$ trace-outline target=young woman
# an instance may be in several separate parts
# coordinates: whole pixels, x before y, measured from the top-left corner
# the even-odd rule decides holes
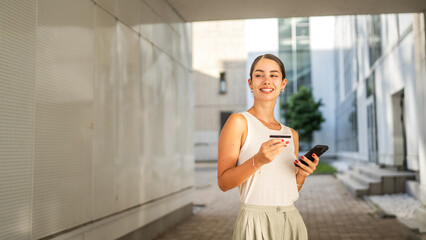
[[[240,211],[234,227],[233,239],[240,240],[265,239],[277,240],[286,239],[308,239],[307,231],[302,218],[293,204],[298,198],[298,192],[301,188],[307,176],[315,170],[320,158],[314,155],[315,162],[306,161],[310,166],[303,165],[297,160],[298,152],[298,135],[296,131],[279,123],[274,117],[274,107],[279,94],[283,92],[287,82],[285,78],[285,68],[280,59],[271,54],[265,54],[256,58],[252,64],[248,81],[249,86],[254,96],[254,104],[248,111],[231,115],[222,129],[219,140],[218,171],[218,184],[221,190],[226,191],[238,186],[241,203]],[[270,135],[288,135],[290,138],[270,138]]]

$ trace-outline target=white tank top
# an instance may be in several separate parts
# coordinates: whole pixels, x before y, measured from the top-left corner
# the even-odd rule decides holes
[[[297,159],[294,153],[293,137],[284,139],[290,142],[278,156],[270,163],[264,165],[260,168],[255,173],[239,186],[240,199],[242,203],[249,204],[267,206],[287,206],[293,204],[299,197],[296,181],[294,161]],[[252,157],[258,152],[262,144],[270,139],[269,135],[276,134],[288,134],[292,135],[291,129],[281,124],[281,130],[272,130],[268,128],[249,112],[243,112],[242,115],[247,119],[247,136],[245,142],[240,151],[237,165],[241,165],[246,161],[252,161]]]

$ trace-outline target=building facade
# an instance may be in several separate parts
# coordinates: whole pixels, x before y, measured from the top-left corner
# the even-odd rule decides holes
[[[247,83],[246,72],[246,64],[247,56],[245,38],[245,20],[237,20],[233,21],[194,22],[192,31],[193,41],[193,56],[194,96],[195,104],[194,115],[195,126],[194,145],[195,157],[196,161],[217,161],[218,153],[218,143],[220,131],[228,118],[232,113],[239,112],[246,110],[246,87]]]
[[[406,170],[419,170],[418,157],[418,137],[419,125],[416,115],[415,72],[414,55],[413,14],[392,14],[390,15],[351,16],[336,17],[335,41],[336,61],[335,75],[336,79],[335,91],[336,95],[336,137],[339,156],[343,158],[352,158],[381,165],[401,167]]]
[[[424,79],[419,62],[424,51],[424,43],[421,39],[424,30],[418,14],[383,14],[385,15],[341,16],[335,18],[335,52],[336,66],[334,75],[336,80],[335,88],[336,104],[336,138],[337,154],[339,158],[378,165],[390,168],[412,171],[418,174],[417,183],[414,184],[416,189],[424,188],[425,179],[425,170],[424,135],[424,123],[421,119],[424,112]],[[424,200],[425,192],[419,191],[419,199]]]

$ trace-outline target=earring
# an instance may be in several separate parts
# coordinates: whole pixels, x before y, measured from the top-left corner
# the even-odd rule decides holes
[[[252,94],[253,93],[253,89],[251,89]]]
[[[280,94],[283,94],[284,93],[284,89],[282,89],[281,91],[280,89]]]

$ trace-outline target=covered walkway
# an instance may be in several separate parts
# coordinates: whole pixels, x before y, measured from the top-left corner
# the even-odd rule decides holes
[[[0,2],[0,235],[0,239],[32,239],[113,240],[145,231],[165,230],[166,217],[173,212],[177,223],[191,214],[192,203],[207,205],[200,212],[165,235],[162,239],[207,239],[210,235],[224,240],[231,234],[234,220],[238,210],[238,194],[234,191],[222,194],[216,186],[215,166],[197,166],[197,179],[202,178],[205,182],[197,180],[194,187],[194,88],[192,60],[192,21],[272,17],[309,16],[311,12],[302,10],[312,9],[316,15],[403,12],[417,12],[413,33],[416,74],[412,86],[417,91],[404,95],[413,97],[417,104],[412,106],[418,123],[426,122],[426,97],[425,18],[426,0],[401,1],[395,0],[302,1],[292,2],[277,0],[268,1],[244,0],[73,0],[10,0]],[[351,198],[334,178],[327,176],[311,177],[298,202],[310,230],[311,238],[337,239],[354,238],[367,234],[375,239],[391,239],[397,237],[402,227],[393,219],[378,219],[363,201]],[[419,170],[421,196],[426,196],[426,127],[419,125]],[[195,186],[197,199],[193,200],[192,195]]]

